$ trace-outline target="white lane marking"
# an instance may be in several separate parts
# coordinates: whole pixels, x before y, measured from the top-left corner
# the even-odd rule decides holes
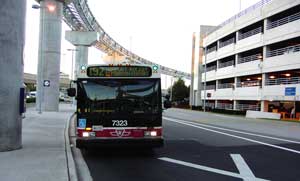
[[[185,123],[181,121],[178,121],[174,119],[169,118],[165,119],[167,118],[164,119],[181,124],[186,125],[197,128],[216,133],[221,134],[232,137],[244,140],[251,142],[252,142],[264,145],[275,148],[283,150],[288,151],[295,153],[300,154],[300,151],[295,150],[279,146],[263,142],[247,138],[239,136],[234,135],[232,134],[226,133],[219,131],[218,131],[203,127],[194,125],[189,123]]]
[[[181,161],[182,160],[177,160],[170,158],[166,157],[162,157],[157,159],[161,160],[177,164],[182,165],[189,167],[198,169],[210,172],[214,172],[215,173],[224,175],[239,178],[244,179],[246,181],[245,179],[249,179],[248,178],[248,177],[246,178],[245,175],[240,174],[223,170],[218,169],[205,166],[195,164],[187,162]],[[252,179],[251,181],[257,180],[258,181],[268,181],[264,179],[256,178],[255,176],[250,178]]]
[[[244,177],[244,181],[252,181],[255,177],[255,176],[245,161],[241,156],[240,154],[230,154],[230,155],[234,162],[236,166],[239,171],[240,175],[242,175]]]
[[[275,140],[287,142],[291,143],[300,144],[300,142],[298,141],[289,140],[276,137],[266,136],[264,135],[251,133],[242,131],[232,130],[231,129],[218,127],[204,124],[200,123],[186,121],[178,119],[172,118],[162,117],[165,119],[172,119],[180,121],[187,123],[198,125],[206,127],[211,128],[222,130],[238,133],[254,136],[266,138]]]

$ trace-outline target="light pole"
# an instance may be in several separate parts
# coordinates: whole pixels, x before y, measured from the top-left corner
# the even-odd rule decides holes
[[[40,11],[41,13],[41,19],[40,24],[41,22],[40,29],[40,43],[39,60],[38,73],[38,77],[37,75],[38,81],[38,85],[39,83],[38,90],[38,113],[40,114],[42,113],[42,109],[43,95],[44,95],[43,91],[43,78],[44,80],[43,73],[43,67],[44,61],[42,53],[44,50],[43,43],[44,25],[44,19],[45,13],[44,11]],[[54,12],[56,7],[53,5],[44,6],[36,5],[32,5],[32,8],[35,9],[40,9],[45,8],[49,10],[49,12]]]
[[[72,59],[71,72],[71,80],[75,79],[74,78],[74,52],[79,51],[76,49],[67,49],[67,51],[71,51],[72,53]]]
[[[205,54],[204,63],[204,85],[203,90],[204,88],[204,92],[203,101],[204,99],[203,105],[202,103],[201,97],[200,96],[200,101],[201,103],[203,106],[203,111],[206,112],[206,73],[207,69],[206,71],[207,67],[207,47],[200,46],[200,49],[201,47],[203,51],[204,49],[204,56]],[[199,75],[202,76],[202,75],[203,74]],[[202,82],[201,83],[202,85]],[[201,92],[200,93],[201,95]]]
[[[71,80],[74,80],[74,52],[79,51],[76,49],[67,49],[67,51],[71,51],[72,53],[72,58],[71,73]],[[74,96],[72,99],[72,103],[71,106],[74,105],[75,101],[75,100]]]
[[[170,98],[171,103],[173,99],[173,77],[171,75],[171,88],[170,95],[171,93]]]

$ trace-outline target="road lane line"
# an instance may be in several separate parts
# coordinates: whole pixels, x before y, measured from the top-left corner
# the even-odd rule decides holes
[[[205,127],[217,129],[227,131],[243,134],[254,136],[266,138],[275,140],[288,142],[291,143],[300,144],[300,142],[298,141],[289,140],[281,138],[268,136],[263,135],[259,134],[251,133],[242,131],[232,130],[231,129],[218,127],[204,124],[201,123],[191,122],[183,120],[172,118],[162,117],[165,119],[172,119],[180,121],[187,123],[203,126]]]
[[[168,118],[164,118],[167,120],[181,124],[197,128],[216,133],[221,134],[232,137],[244,140],[251,142],[252,142],[264,145],[275,148],[291,152],[295,153],[300,154],[300,151],[295,150],[279,146],[263,142],[247,138],[239,136],[234,135],[232,134],[226,133],[219,131],[218,131],[203,127],[194,125],[189,123],[181,122],[183,121],[178,121],[174,119]]]
[[[240,154],[230,154],[230,155],[234,162],[236,166],[239,171],[240,175],[242,175],[244,177],[244,181],[252,181],[255,177],[255,176],[245,161]]]
[[[245,175],[243,175],[236,173],[223,170],[218,169],[205,166],[195,164],[187,162],[181,161],[182,160],[177,160],[170,158],[166,157],[162,157],[157,159],[177,164],[182,165],[189,167],[198,169],[210,172],[214,172],[215,173],[224,175],[238,178],[245,179],[243,180],[247,181]],[[253,179],[250,181],[268,181],[268,180],[257,178],[255,176],[250,178]]]

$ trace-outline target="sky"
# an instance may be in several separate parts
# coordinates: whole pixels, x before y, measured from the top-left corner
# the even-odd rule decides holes
[[[107,33],[116,41],[127,49],[144,58],[156,63],[178,70],[191,73],[192,41],[192,36],[193,32],[199,33],[200,25],[217,25],[228,19],[239,12],[241,3],[241,11],[260,0],[125,0],[88,0],[89,6],[98,22]],[[26,31],[26,35],[24,57],[24,71],[27,73],[37,73],[38,46],[39,24],[39,11],[30,7],[37,2],[34,0],[27,0]],[[71,71],[72,53],[66,49],[76,48],[64,39],[64,32],[70,28],[63,22],[62,36],[61,61],[61,71],[70,75]],[[89,63],[94,64],[99,64],[103,63],[102,58],[104,54],[91,46],[89,49]],[[164,76],[162,76],[162,87],[164,88],[170,84],[170,77],[166,82]],[[196,55],[196,62],[198,58]]]

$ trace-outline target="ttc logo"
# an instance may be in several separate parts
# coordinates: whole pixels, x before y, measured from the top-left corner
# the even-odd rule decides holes
[[[126,130],[116,130],[112,132],[110,132],[111,137],[112,136],[119,137],[124,137],[129,136],[131,132],[126,132]]]

